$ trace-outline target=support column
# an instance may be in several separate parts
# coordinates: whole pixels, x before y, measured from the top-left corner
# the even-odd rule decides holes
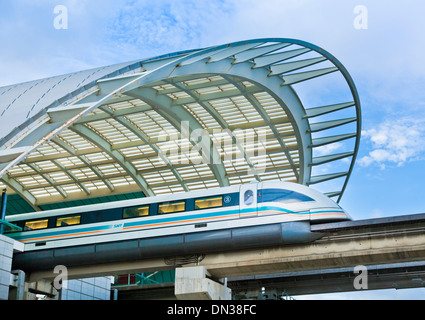
[[[40,296],[41,298],[42,296],[44,300],[60,300],[60,294],[58,290],[53,286],[51,281],[47,281],[43,280],[33,283],[26,283],[25,286],[24,300],[38,300]]]
[[[8,190],[4,189],[2,193],[1,203],[0,214],[0,220],[4,221],[6,216],[7,195],[6,191]],[[3,224],[0,224],[0,235],[3,235],[4,231],[4,227]]]
[[[24,272],[20,270],[16,270],[12,271],[12,277],[9,289],[9,300],[17,300],[19,301],[24,300],[25,292],[25,272]]]
[[[214,281],[209,278],[209,275],[205,267],[202,266],[198,267],[194,267],[180,268],[176,269],[175,284],[175,294],[178,300],[231,300],[231,289],[228,288],[226,284],[222,284]]]
[[[4,236],[0,235],[0,300],[8,300],[10,280],[11,278],[11,272],[12,260],[14,244],[13,240]]]
[[[24,245],[10,238],[0,234],[0,300],[8,300],[9,294],[9,287],[13,282],[14,278],[11,271],[12,265],[12,260],[14,251],[18,252],[22,252],[24,249]]]

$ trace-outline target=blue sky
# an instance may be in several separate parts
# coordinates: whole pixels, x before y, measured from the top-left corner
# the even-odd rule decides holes
[[[209,46],[247,39],[273,37],[301,39],[323,47],[337,57],[350,72],[357,86],[362,104],[363,120],[363,136],[357,164],[341,204],[356,219],[362,219],[411,214],[425,212],[425,198],[421,195],[425,187],[425,64],[422,59],[425,48],[425,21],[422,16],[425,9],[425,4],[422,0],[401,1],[366,0],[360,1],[314,0],[209,0],[149,0],[2,0],[0,6],[0,86],[15,83],[178,51]],[[56,16],[53,12],[56,5],[65,5],[68,10],[68,30],[55,30],[53,23]],[[368,28],[363,30],[354,29],[354,7],[364,4],[368,10]],[[379,297],[404,298],[410,293],[412,298],[425,295],[425,291],[379,291]]]

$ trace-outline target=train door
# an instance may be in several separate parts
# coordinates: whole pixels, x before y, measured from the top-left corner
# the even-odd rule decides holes
[[[249,217],[256,216],[258,215],[257,202],[258,198],[257,191],[258,183],[250,183],[252,184],[241,185],[240,188],[240,217]]]

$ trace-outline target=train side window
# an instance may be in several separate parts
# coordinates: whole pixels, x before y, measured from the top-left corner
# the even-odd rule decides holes
[[[223,196],[212,196],[214,197],[203,198],[195,200],[195,210],[205,209],[212,208],[222,207],[223,205]]]
[[[276,202],[287,203],[304,202],[313,201],[315,200],[308,196],[291,190],[277,189],[266,189],[262,191],[262,201],[265,202]]]
[[[184,201],[179,201],[175,202],[168,202],[159,204],[158,209],[158,213],[161,214],[166,214],[173,213],[182,212],[186,210],[186,202]]]
[[[58,218],[56,223],[56,227],[62,227],[66,226],[79,225],[81,222],[81,216],[79,215],[75,216],[68,217]]]
[[[30,221],[25,222],[24,231],[29,231],[45,229],[48,227],[48,219],[43,219],[45,220]]]
[[[124,208],[123,213],[123,217],[124,219],[141,217],[150,215],[149,214],[149,206],[144,206],[140,207],[136,207],[128,208]]]

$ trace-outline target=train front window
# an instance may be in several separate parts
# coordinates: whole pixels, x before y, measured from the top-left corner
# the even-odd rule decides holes
[[[185,211],[185,201],[181,201],[177,202],[168,202],[160,204],[159,203],[158,209],[158,213],[161,214],[167,214],[172,213],[181,212]]]
[[[69,217],[59,218],[58,218],[56,223],[56,227],[61,227],[68,226],[77,225],[81,223],[81,216],[79,215],[75,216]]]
[[[29,231],[45,229],[48,227],[48,219],[44,219],[46,220],[28,221],[26,222],[24,227],[24,231]]]
[[[201,199],[197,199],[195,202],[195,208],[196,210],[221,207],[223,206],[223,196],[215,196],[213,197],[205,198]]]
[[[291,203],[302,202],[315,201],[312,198],[300,193],[291,190],[277,189],[266,189],[262,191],[262,201],[265,202],[270,202]]]
[[[148,216],[149,214],[149,206],[143,206],[141,207],[125,208],[123,212],[123,217],[124,219],[131,218],[135,218],[139,217]]]

